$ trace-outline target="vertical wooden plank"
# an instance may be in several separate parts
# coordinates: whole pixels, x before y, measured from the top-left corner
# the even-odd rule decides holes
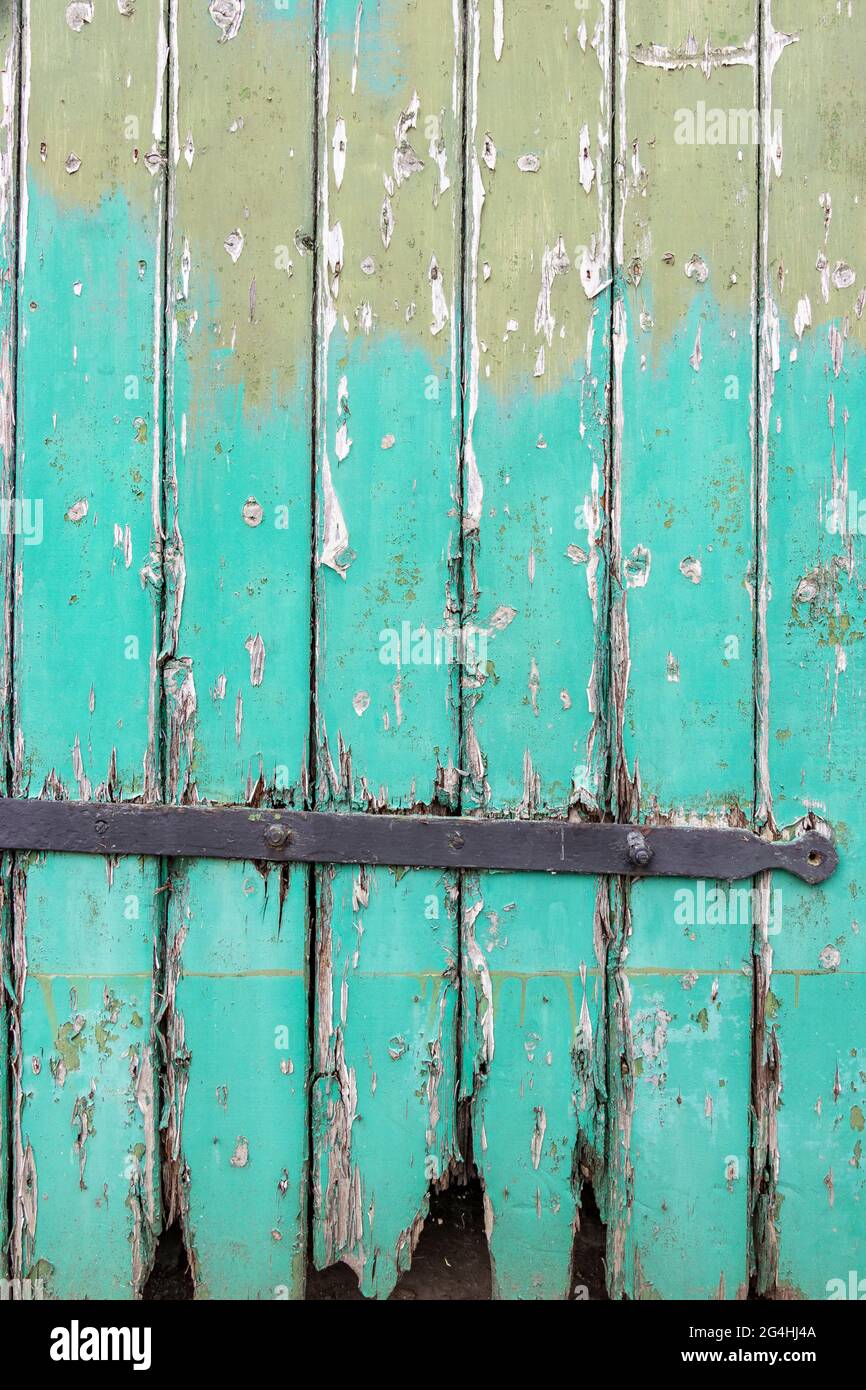
[[[308,0],[283,5],[257,0],[246,5],[177,5],[171,31],[171,357],[165,665],[169,800],[303,805],[309,711],[310,583],[310,401],[312,266],[313,11]],[[307,1109],[306,870],[264,870],[252,864],[199,861],[173,865],[165,994],[165,1025],[169,1055],[166,1169],[171,1218],[181,1215],[198,1297],[302,1297],[305,1265]]]
[[[319,210],[316,700],[317,805],[375,811],[457,804],[456,709],[451,690],[459,612],[454,566],[460,542],[456,457],[459,435],[457,376],[462,68],[460,9],[449,0],[382,1],[328,0],[321,8]],[[433,871],[400,873],[345,869],[321,873],[317,924],[314,1135],[314,1238],[318,1266],[342,1259],[357,1271],[363,1293],[386,1297],[409,1258],[427,1210],[429,1184],[445,1179],[455,1148],[457,949],[454,887]]]
[[[617,291],[614,314],[613,704],[616,808],[620,817],[657,822],[750,824],[753,803],[752,402],[757,199],[755,108],[756,7],[753,0],[727,0],[709,10],[676,0],[651,12],[622,0],[617,6]],[[639,882],[621,892],[611,988],[611,1078],[608,1264],[611,1293],[632,1297],[735,1298],[747,1292],[751,978],[749,889],[683,880]]]
[[[14,483],[15,323],[16,216],[17,208],[15,173],[20,66],[19,61],[19,18],[16,5],[10,5],[0,19],[0,242],[0,497],[3,503],[0,530],[0,575],[3,634],[0,644],[0,760],[3,794],[7,792],[11,770],[13,572],[15,535]],[[11,1105],[9,1086],[10,1033],[9,984],[12,979],[11,948],[11,860],[4,855],[0,864],[0,1252],[0,1279],[8,1275],[9,1193],[12,1160]]]
[[[490,814],[598,816],[605,802],[605,622],[607,583],[602,549],[610,299],[610,5],[471,0],[470,38],[466,433],[464,455],[464,625],[475,634],[479,661],[463,673],[465,806]],[[568,1294],[582,1178],[591,1172],[605,1139],[598,1115],[604,1088],[603,1008],[607,889],[590,879],[565,881],[537,875],[481,874],[465,887],[463,958],[467,980],[464,1091],[472,1095],[474,1155],[482,1176],[495,1291],[499,1297],[562,1298]]]
[[[864,265],[866,218],[863,199],[862,65],[866,20],[861,6],[828,5],[820,14],[784,0],[763,4],[763,104],[771,116],[764,165],[763,305],[760,370],[763,558],[760,597],[759,773],[762,816],[780,835],[811,823],[836,835],[841,866],[820,890],[807,891],[781,875],[766,884],[760,928],[761,955],[756,1015],[756,1240],[760,1289],[786,1297],[863,1298],[865,1272],[863,1135],[866,1086],[866,955],[859,902],[866,863],[858,830],[862,820],[862,771],[866,749],[863,712],[865,608],[861,580],[866,522],[860,463],[864,455]]]
[[[29,4],[23,7],[17,443],[17,494],[28,511],[16,545],[15,682],[15,794],[66,799],[151,799],[157,794],[157,641],[160,496],[164,71],[165,37],[161,4],[131,7]],[[13,954],[13,1112],[15,1156],[11,1246],[14,1275],[44,1278],[46,1295],[124,1299],[140,1292],[160,1220],[152,972],[159,915],[158,864],[35,854],[15,864]]]

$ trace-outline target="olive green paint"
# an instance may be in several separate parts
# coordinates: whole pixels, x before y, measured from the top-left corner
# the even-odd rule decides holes
[[[163,639],[167,750],[166,791],[170,799],[295,806],[305,803],[309,695],[309,429],[313,212],[311,179],[313,80],[308,63],[297,61],[313,44],[313,7],[302,0],[277,13],[267,0],[247,5],[238,31],[224,36],[206,6],[177,6],[170,33],[170,168],[166,593]],[[306,981],[307,871],[198,860],[172,864],[163,1018],[168,1058],[164,1160],[169,1219],[181,1219],[197,1297],[285,1298],[302,1296],[305,1272],[307,1028]]]
[[[605,801],[606,572],[602,543],[606,457],[611,263],[609,114],[610,20],[603,5],[509,3],[500,36],[496,6],[489,1],[469,6],[466,363],[464,476],[464,624],[486,635],[486,658],[462,673],[464,806],[488,814],[549,815],[596,814]],[[500,1297],[567,1298],[583,1179],[600,1174],[605,1078],[604,1016],[606,887],[593,881],[481,873],[463,885],[464,1019],[467,1035],[461,1088],[472,1105],[474,1154],[482,1179],[495,1294]]]
[[[462,33],[449,0],[358,7],[353,0],[329,0],[322,6],[319,63],[319,159],[318,416],[316,438],[315,796],[318,807],[406,809],[459,804],[455,657],[447,640],[458,628],[459,493],[460,127],[462,107]],[[313,1255],[318,1266],[343,1258],[356,1272],[364,1294],[386,1297],[409,1262],[427,1210],[430,1186],[446,1182],[456,1158],[458,942],[456,884],[436,872],[359,869],[323,869],[318,878],[313,1122]]]
[[[19,797],[230,803],[305,808],[750,825],[773,837],[813,824],[836,834],[841,867],[818,891],[764,878],[753,886],[377,869],[20,855],[0,872],[3,969],[0,1132],[4,1275],[41,1280],[47,1297],[139,1297],[162,1229],[179,1222],[197,1298],[303,1298],[306,1264],[347,1263],[365,1296],[388,1297],[411,1260],[434,1189],[478,1170],[496,1298],[561,1299],[572,1291],[575,1236],[591,1184],[607,1229],[607,1287],[614,1298],[834,1297],[862,1265],[863,969],[859,915],[863,611],[860,589],[864,270],[859,7],[805,15],[797,0],[616,0],[290,0],[138,0],[134,5],[15,2],[0,21],[0,440],[4,503],[25,506],[0,536],[4,600],[0,717],[6,785]]]
[[[862,247],[866,244],[860,66],[866,27],[860,7],[834,7],[824,18],[783,0],[773,7],[772,23],[779,32],[798,35],[773,66],[770,18],[765,14],[764,103],[781,111],[781,158],[764,166],[764,308],[761,325],[762,493],[766,547],[762,569],[760,734],[762,815],[782,833],[812,821],[836,834],[842,858],[837,875],[813,898],[782,882],[781,932],[762,931],[763,981],[779,1002],[760,1040],[768,1071],[767,1122],[756,1137],[761,1180],[756,1196],[759,1286],[813,1299],[834,1298],[866,1258],[862,1212],[864,1185],[859,1129],[866,1076],[863,995],[864,952],[859,922],[864,863],[860,829],[862,823],[864,604],[858,573],[863,557],[864,351]]]
[[[721,824],[748,824],[753,805],[753,489],[754,277],[757,252],[757,153],[754,145],[706,143],[696,116],[691,128],[682,113],[754,107],[756,67],[732,59],[757,29],[753,0],[714,6],[710,51],[683,56],[682,46],[695,21],[691,4],[670,4],[660,23],[627,1],[617,5],[617,178],[614,191],[617,269],[613,356],[614,472],[612,592],[615,804],[620,817],[681,822],[704,815]],[[698,885],[656,879],[617,892],[616,937],[611,956],[608,1260],[612,1292],[632,1297],[741,1298],[748,1286],[751,904],[730,890],[706,908]]]

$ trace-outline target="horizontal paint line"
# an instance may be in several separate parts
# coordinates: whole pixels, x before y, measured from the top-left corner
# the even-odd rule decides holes
[[[304,980],[307,972],[300,970],[256,970],[232,972],[231,971],[219,972],[187,971],[181,968],[181,979],[234,979],[257,978],[294,978]]]
[[[100,981],[123,980],[141,980],[150,981],[154,978],[152,972],[67,972],[47,973],[28,970],[28,979],[39,981],[64,981],[83,980]],[[305,979],[307,974],[302,970],[253,970],[247,971],[205,972],[188,971],[181,969],[181,979],[206,978],[229,978],[233,979],[279,977]]]
[[[690,966],[674,968],[647,966],[643,967],[630,967],[626,965],[617,969],[619,973],[629,976],[679,976],[685,974],[716,976],[739,976],[750,981],[753,973],[749,970]],[[772,968],[771,978],[782,976],[794,978],[809,977],[831,978],[835,976],[844,976],[857,977],[866,975],[866,970],[853,970],[793,969]]]

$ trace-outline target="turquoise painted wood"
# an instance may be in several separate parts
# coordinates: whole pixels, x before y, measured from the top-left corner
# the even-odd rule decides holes
[[[0,113],[0,494],[5,505],[14,494],[14,411],[15,391],[14,366],[16,331],[15,250],[17,229],[14,169],[17,144],[17,103],[19,48],[14,12],[9,11],[0,26],[0,91],[2,98]],[[12,1035],[12,1023],[16,1015],[9,1007],[10,992],[0,983],[0,1176],[0,1278],[9,1278],[10,1164],[5,1160],[12,1151],[11,1100],[11,1056],[18,1051],[18,1039]],[[0,571],[2,578],[4,638],[0,651],[0,746],[3,750],[4,791],[11,771],[9,756],[12,709],[12,669],[9,622],[14,557],[15,511],[7,506],[0,534]],[[11,931],[11,859],[4,855],[0,861],[0,979],[12,981],[13,969],[10,957]]]
[[[814,825],[836,835],[842,864],[819,891],[765,876],[753,885],[376,869],[22,854],[0,865],[0,1277],[40,1281],[46,1297],[139,1298],[164,1229],[180,1227],[196,1298],[303,1299],[308,1267],[346,1263],[366,1297],[388,1298],[409,1265],[435,1189],[480,1177],[495,1298],[560,1300],[574,1294],[575,1241],[591,1186],[607,1230],[606,1279],[612,1298],[842,1297],[866,1275],[862,1217],[865,1048],[862,928],[863,556],[864,245],[859,57],[866,34],[858,5],[807,15],[798,0],[547,0],[138,0],[134,5],[13,0],[0,15],[0,527],[2,791],[17,796],[428,813],[751,826],[774,838]]]
[[[459,397],[461,29],[449,0],[359,6],[352,0],[328,0],[322,8],[319,65],[319,288],[317,312],[319,378],[316,464],[315,795],[318,808],[368,810],[458,805],[454,635],[459,631]],[[456,1157],[458,944],[456,885],[434,871],[397,871],[327,868],[318,875],[315,986],[313,1138],[314,1258],[319,1267],[341,1258],[356,1270],[363,1293],[386,1297],[409,1262],[426,1213],[431,1186],[446,1181]]]
[[[166,795],[171,800],[302,806],[306,795],[309,692],[310,568],[309,398],[310,394],[313,194],[311,179],[313,77],[304,56],[313,42],[313,11],[307,0],[280,7],[258,0],[229,20],[232,7],[182,6],[173,10],[169,61],[170,275],[165,606],[162,654],[167,752]],[[287,1298],[302,1295],[305,1274],[308,1042],[306,951],[308,872],[197,860],[172,864],[162,1014],[167,1050],[164,1164],[169,1219],[181,1219],[197,1297]]]
[[[683,49],[694,18],[692,5],[671,3],[652,15],[634,3],[617,5],[617,80],[624,96],[618,109],[617,270],[613,354],[614,470],[612,635],[615,804],[621,818],[680,822],[701,816],[719,824],[750,824],[753,799],[752,657],[754,288],[757,236],[757,158],[754,143],[706,144],[694,123],[702,105],[727,111],[755,107],[755,58],[746,45],[757,23],[753,0],[714,6],[711,48]],[[751,960],[750,896],[709,882],[641,882],[618,893],[617,942],[611,954],[611,1153],[608,1258],[613,1291],[633,1297],[738,1298],[748,1289]]]
[[[533,3],[470,4],[465,438],[463,488],[464,630],[477,635],[477,659],[462,672],[464,809],[529,817],[597,813],[605,798],[606,569],[602,556],[610,308],[609,17],[598,3],[579,13],[565,0],[539,11]],[[607,888],[592,880],[482,874],[463,887],[464,1018],[468,1035],[462,1087],[472,1102],[474,1155],[482,1177],[495,1291],[502,1297],[567,1297],[583,1176],[596,1169],[605,1144],[600,1108],[605,1088],[603,1012]]]
[[[151,575],[158,544],[161,479],[162,234],[164,205],[162,94],[165,70],[158,6],[140,6],[132,17],[105,10],[101,30],[68,21],[59,8],[25,3],[22,14],[15,495],[33,524],[15,540],[14,613],[15,714],[13,783],[15,794],[74,799],[154,798],[158,791],[157,663],[159,587]],[[12,1277],[40,1279],[58,1297],[125,1298],[141,1291],[160,1224],[157,1069],[152,974],[157,943],[159,866],[153,862],[23,856],[13,868],[12,983]],[[91,119],[95,103],[105,121]]]
[[[777,153],[762,166],[765,206],[761,351],[761,499],[767,548],[761,557],[759,759],[761,815],[782,834],[810,821],[835,833],[843,856],[838,873],[812,898],[790,883],[772,882],[779,912],[762,920],[761,1127],[757,1135],[760,1282],[795,1298],[850,1297],[865,1269],[863,1140],[866,1040],[864,1024],[864,954],[859,905],[863,877],[864,635],[866,615],[859,575],[866,527],[861,464],[864,454],[864,300],[860,250],[864,246],[863,151],[855,113],[861,104],[857,57],[863,48],[866,20],[860,9],[841,6],[822,21],[786,0],[765,17],[764,106],[781,114]],[[832,110],[833,122],[814,116]]]

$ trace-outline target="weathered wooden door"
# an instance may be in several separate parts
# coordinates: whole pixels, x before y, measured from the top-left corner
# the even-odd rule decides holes
[[[0,442],[3,454],[2,744],[7,794],[16,798],[575,819],[749,827],[774,840],[813,827],[836,837],[841,866],[820,889],[779,874],[731,882],[25,853],[3,860],[2,1236],[9,1278],[41,1280],[50,1297],[139,1296],[161,1229],[180,1221],[199,1297],[303,1297],[306,1262],[350,1264],[365,1294],[386,1296],[410,1261],[432,1188],[477,1165],[497,1295],[565,1298],[582,1201],[591,1184],[606,1226],[609,1294],[637,1298],[821,1297],[866,1264],[862,1223],[866,1001],[860,912],[864,735],[863,461],[864,158],[858,104],[866,27],[862,5],[786,0],[292,0],[8,0],[2,7]]]

